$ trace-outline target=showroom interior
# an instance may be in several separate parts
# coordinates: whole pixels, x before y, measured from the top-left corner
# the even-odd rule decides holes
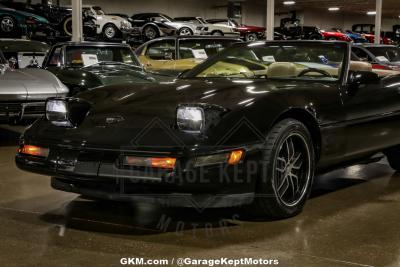
[[[0,0],[0,266],[399,266],[400,173],[400,0],[115,0]]]

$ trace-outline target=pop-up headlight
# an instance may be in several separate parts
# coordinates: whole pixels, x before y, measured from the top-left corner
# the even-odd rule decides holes
[[[65,100],[57,99],[49,99],[46,104],[46,118],[53,124],[57,126],[66,127],[72,127],[72,123],[69,119],[68,112],[68,104]]]
[[[177,110],[177,124],[180,130],[181,130],[188,133],[193,133],[197,134],[201,133],[205,125],[205,119],[204,112],[203,108],[199,107],[189,106],[180,106]]]
[[[75,98],[49,98],[46,103],[46,119],[54,125],[61,127],[77,127],[85,118],[90,109],[91,105],[86,101]]]

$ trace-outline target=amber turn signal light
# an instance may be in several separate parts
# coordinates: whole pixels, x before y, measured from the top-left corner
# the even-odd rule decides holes
[[[230,165],[234,165],[238,164],[241,160],[243,156],[243,150],[234,150],[236,151],[232,151],[229,156],[228,163]]]
[[[49,153],[49,149],[31,145],[24,145],[18,149],[18,153],[28,155],[40,157],[48,157]]]
[[[176,162],[176,158],[167,158],[169,157],[163,158],[150,158],[142,157],[126,156],[125,159],[125,164],[127,165],[141,167],[150,167],[155,168],[170,169],[174,169]]]

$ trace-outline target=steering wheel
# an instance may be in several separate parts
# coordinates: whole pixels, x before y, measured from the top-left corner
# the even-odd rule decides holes
[[[308,73],[318,73],[324,75],[322,76],[331,77],[333,76],[327,72],[327,71],[315,68],[307,68],[309,69],[305,69],[301,71],[298,75],[298,77],[301,77]]]

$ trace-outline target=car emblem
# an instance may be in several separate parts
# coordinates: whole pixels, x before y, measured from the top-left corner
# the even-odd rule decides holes
[[[106,119],[106,123],[109,124],[113,124],[121,122],[125,120],[122,116],[116,116],[114,117],[107,117]]]

